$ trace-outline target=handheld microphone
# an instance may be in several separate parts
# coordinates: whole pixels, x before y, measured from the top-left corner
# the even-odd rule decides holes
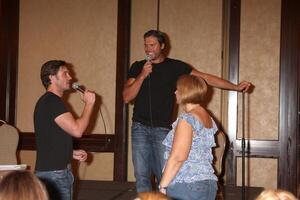
[[[74,82],[73,84],[72,82],[72,87],[73,89],[78,91],[82,93],[86,92],[85,91],[79,83]]]
[[[148,53],[150,54],[146,54],[145,59],[147,62],[152,60],[154,57],[153,53]]]

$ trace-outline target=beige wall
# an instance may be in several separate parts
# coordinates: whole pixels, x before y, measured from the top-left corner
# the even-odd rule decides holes
[[[44,90],[39,79],[39,72],[41,64],[50,59],[63,59],[73,64],[77,80],[95,91],[103,98],[101,107],[109,134],[114,132],[115,76],[116,60],[117,0],[83,0],[64,0],[58,1],[36,0],[20,0],[20,14],[19,71],[17,101],[17,127],[22,131],[33,131],[32,115],[35,103]],[[249,137],[257,139],[278,139],[278,96],[280,19],[280,0],[243,0],[241,19],[240,80],[251,80],[256,86],[254,93],[249,96],[247,130]],[[222,61],[221,57],[222,47],[222,0],[165,0],[160,2],[159,28],[169,35],[171,42],[171,49],[169,57],[179,59],[184,61],[201,71],[221,76],[222,70]],[[143,43],[143,32],[157,27],[157,0],[132,0],[130,63],[144,58]],[[113,174],[113,155],[109,153],[91,153],[91,163],[81,165],[78,173],[82,179],[95,180],[112,180]],[[256,158],[249,161],[250,184],[254,186],[276,187],[277,177],[277,159],[268,159]],[[221,113],[221,93],[220,89],[214,89],[208,108],[219,121],[225,113]],[[21,161],[34,167],[35,151],[22,151],[20,155]],[[78,94],[71,94],[69,100],[77,114],[80,114],[83,105],[80,100]],[[104,132],[103,124],[99,115],[95,120],[90,132],[95,134]],[[131,143],[129,135],[128,172],[128,181],[134,181],[133,168],[131,160]],[[264,170],[260,169],[260,162],[269,167]],[[240,135],[241,120],[238,122],[238,135]],[[238,160],[238,184],[240,175],[240,165]],[[261,173],[265,173],[264,180],[259,179]],[[130,106],[130,120],[132,113],[132,106]]]
[[[201,71],[219,76],[221,76],[222,62],[221,58],[222,42],[222,1],[218,0],[189,0],[188,2],[181,0],[166,0],[162,1],[161,0],[160,29],[165,32],[169,35],[171,42],[171,47],[170,57],[182,60],[188,63],[195,68]],[[220,90],[214,88],[214,93],[208,107],[216,117],[220,121]]]

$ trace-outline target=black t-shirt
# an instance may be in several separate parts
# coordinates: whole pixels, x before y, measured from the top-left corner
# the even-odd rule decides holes
[[[68,112],[61,98],[53,93],[47,92],[42,96],[41,96],[36,105],[34,113],[34,124],[36,143],[37,152],[36,165],[35,169],[39,171],[49,171],[65,169],[69,163],[71,163],[73,151],[72,137],[56,124],[54,120],[55,118],[64,113]]]
[[[134,106],[133,121],[141,123],[148,126],[163,127],[170,128],[172,120],[172,114],[174,103],[175,97],[174,93],[176,89],[176,84],[178,77],[182,75],[191,73],[192,69],[189,65],[181,61],[173,59],[167,58],[162,62],[157,64],[152,63],[152,73],[144,80],[140,89],[136,97],[134,102]],[[129,78],[136,78],[142,71],[145,60],[134,62],[130,69],[129,74]]]

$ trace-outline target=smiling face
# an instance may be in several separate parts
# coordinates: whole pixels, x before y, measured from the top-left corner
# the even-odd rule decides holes
[[[164,44],[161,45],[157,39],[157,38],[153,36],[149,36],[144,39],[144,50],[146,54],[151,56],[152,60],[156,60],[157,59],[161,56],[162,52],[163,47],[164,49]]]

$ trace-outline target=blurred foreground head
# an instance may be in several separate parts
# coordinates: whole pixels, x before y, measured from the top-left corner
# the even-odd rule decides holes
[[[48,195],[44,186],[41,182],[34,174],[29,171],[13,171],[4,176],[0,183],[0,200],[48,200]]]
[[[276,190],[266,189],[268,190],[264,190],[256,199],[257,200],[297,200],[297,198],[291,193],[287,191],[281,190]]]
[[[138,194],[138,198],[134,199],[137,200],[172,200],[165,195],[159,192],[142,192]]]

